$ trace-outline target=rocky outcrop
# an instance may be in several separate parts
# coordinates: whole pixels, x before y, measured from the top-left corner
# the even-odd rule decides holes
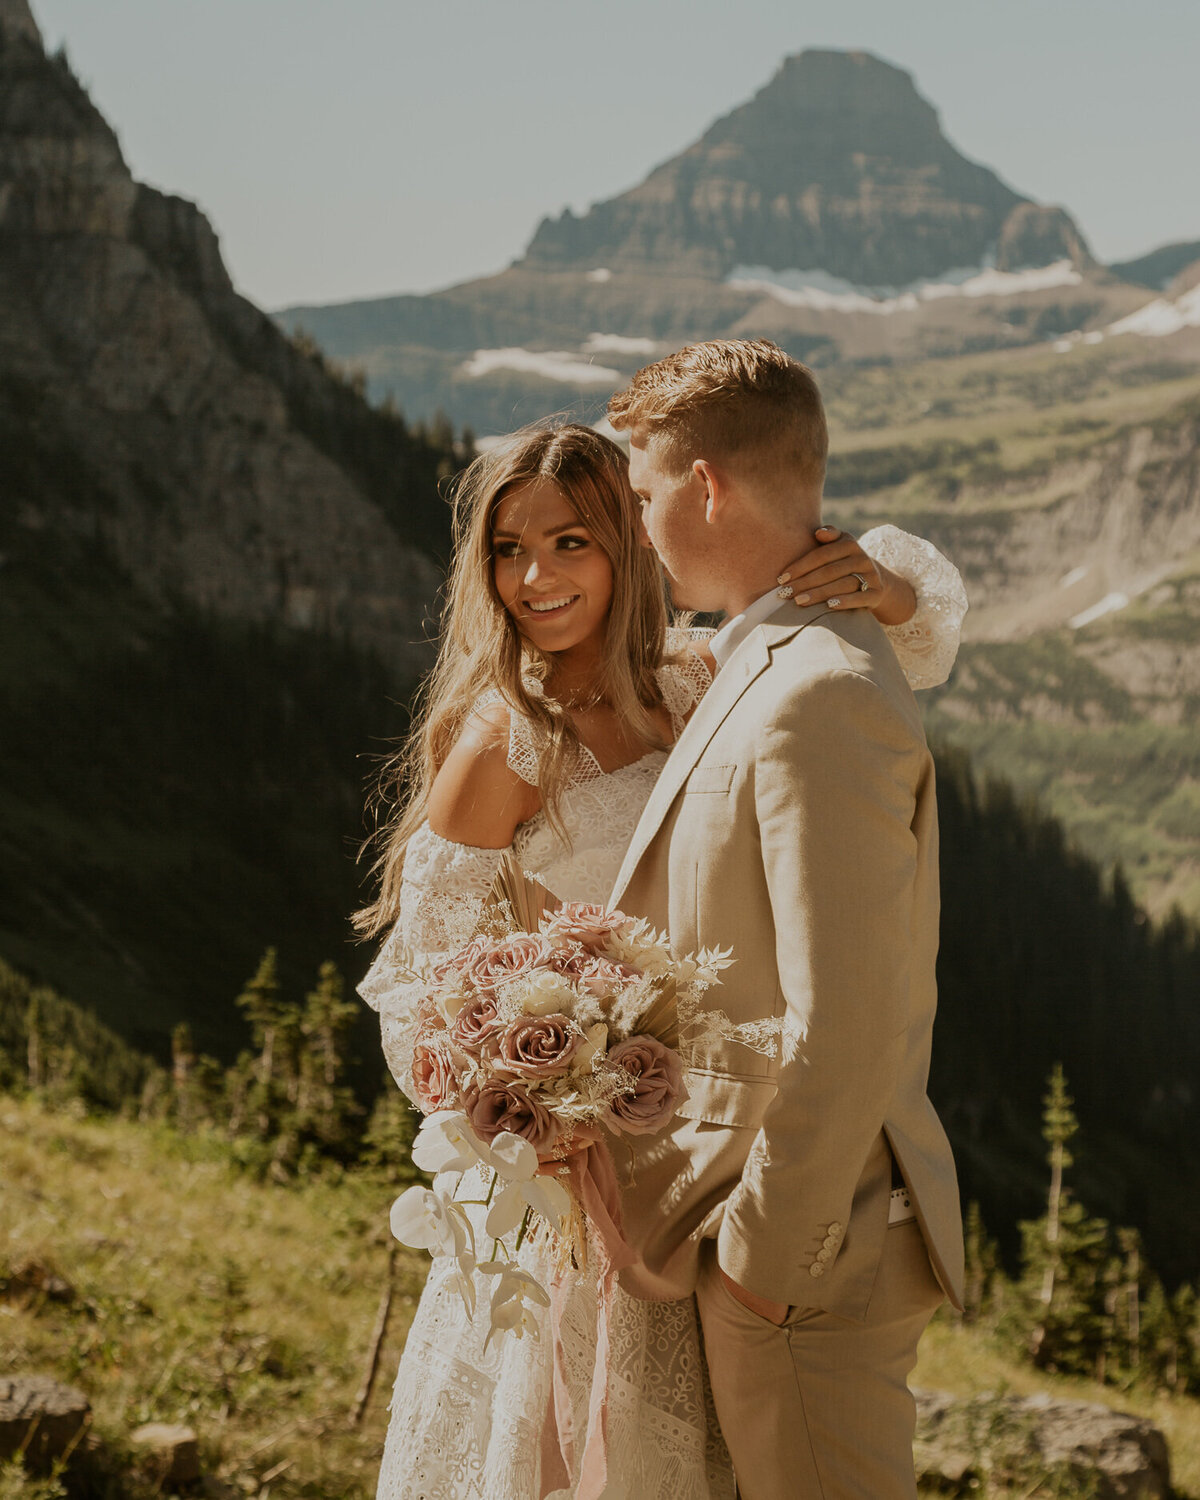
[[[104,549],[142,594],[166,608],[177,599],[232,620],[321,628],[374,648],[401,671],[427,659],[423,623],[441,575],[429,554],[445,541],[447,523],[436,480],[459,456],[414,434],[400,419],[370,409],[353,386],[288,340],[264,314],[236,294],[223,264],[216,235],[195,205],[134,183],[113,134],[63,60],[46,56],[26,4],[5,0],[0,22],[0,469],[9,523],[16,516],[25,536],[50,535]]]
[[[42,1470],[73,1452],[81,1440],[90,1419],[90,1403],[81,1392],[46,1375],[0,1376],[0,1460],[20,1453],[29,1467]]]
[[[144,1466],[152,1472],[154,1479],[161,1488],[187,1486],[197,1483],[202,1476],[197,1435],[193,1429],[183,1425],[151,1423],[140,1427],[130,1434],[130,1443],[144,1455]]]
[[[1042,210],[1022,198],[989,169],[964,158],[942,133],[937,113],[917,91],[909,74],[866,53],[811,50],[789,58],[755,98],[716,122],[695,145],[654,171],[641,185],[576,217],[571,212],[543,221],[528,247],[526,263],[550,267],[657,268],[663,272],[721,276],[737,265],[823,270],[862,286],[896,287],[987,260],[1020,206],[1033,210],[1032,217],[1008,230],[1015,250],[1047,254],[1041,265],[1062,258],[1067,240],[1076,245],[1071,257],[1087,255],[1080,234],[1060,210]]]
[[[1163,1433],[1147,1420],[1098,1405],[1056,1400],[1042,1394],[1026,1398],[994,1394],[961,1399],[943,1392],[917,1392],[918,1420],[915,1454],[919,1480],[945,1494],[971,1494],[983,1483],[990,1494],[993,1483],[1012,1486],[1020,1493],[1032,1494],[1048,1480],[1071,1482],[1096,1500],[1168,1500],[1171,1494],[1169,1456]]]
[[[1074,221],[1063,209],[1022,202],[1012,210],[1001,229],[996,249],[996,268],[1005,271],[1047,266],[1068,259],[1077,267],[1092,266],[1094,262],[1082,235]]]

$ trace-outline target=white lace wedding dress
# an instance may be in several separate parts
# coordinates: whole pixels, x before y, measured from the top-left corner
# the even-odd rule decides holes
[[[553,1375],[548,1315],[540,1311],[539,1337],[493,1339],[486,1348],[488,1278],[477,1276],[478,1317],[472,1322],[448,1282],[455,1264],[445,1257],[433,1262],[406,1344],[394,1390],[376,1500],[571,1500],[584,1446],[596,1345],[597,1287],[586,1271],[575,1273],[560,1327],[577,1432],[574,1472],[566,1489],[543,1487],[542,1448]],[[611,1318],[606,1500],[733,1500],[733,1472],[713,1414],[693,1300],[648,1304],[618,1290]],[[442,840],[425,825],[414,835],[406,854],[400,918],[359,990],[380,1015],[384,1054],[401,1088],[410,1095],[415,990],[396,974],[400,951],[445,952],[449,912],[478,907],[491,887],[502,854]],[[565,847],[540,812],[518,829],[513,848],[521,866],[560,898],[604,903],[667,752],[655,752],[608,774],[587,753],[562,797],[561,814],[572,843]],[[880,527],[861,539],[872,555],[909,579],[919,598],[914,618],[888,632],[913,687],[933,686],[946,678],[956,654],[966,599],[957,570],[933,547],[892,527]],[[659,669],[659,683],[677,733],[711,679],[682,632],[671,632],[670,662]],[[508,762],[525,780],[537,784],[537,762],[526,728],[514,718]],[[526,1242],[520,1260],[546,1286],[552,1273],[542,1246]],[[457,1194],[462,1200],[484,1196],[468,1173]],[[483,1242],[482,1210],[473,1208],[478,1239]]]

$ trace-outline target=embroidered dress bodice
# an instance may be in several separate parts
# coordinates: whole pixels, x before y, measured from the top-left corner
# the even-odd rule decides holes
[[[451,1284],[454,1262],[435,1259],[408,1335],[396,1385],[376,1500],[541,1500],[541,1441],[552,1376],[550,1337],[543,1318],[538,1337],[495,1339],[485,1348],[487,1312],[471,1321]],[[610,1327],[609,1500],[733,1500],[734,1478],[712,1410],[693,1302],[641,1303],[618,1290]],[[470,847],[441,838],[423,824],[406,849],[399,919],[358,991],[380,1014],[384,1053],[394,1078],[410,1098],[415,1013],[421,986],[406,979],[408,955],[436,956],[459,944],[492,885],[504,851]],[[608,773],[585,751],[559,802],[568,842],[561,840],[540,810],[517,830],[512,847],[523,869],[561,899],[606,902],[628,844],[668,753],[658,750]],[[889,526],[871,532],[872,554],[912,581],[919,603],[913,619],[888,633],[915,688],[944,680],[953,662],[966,601],[956,571],[935,549]],[[594,1284],[581,1272],[572,1287],[560,1329],[577,1432],[584,1433],[595,1353],[597,1296]],[[712,633],[671,631],[658,682],[676,734],[710,682],[709,670],[689,645]],[[538,784],[537,758],[527,724],[512,715],[507,762],[528,784]],[[527,1241],[520,1258],[544,1284],[552,1272],[538,1241]],[[468,1172],[460,1184],[459,1199],[481,1198],[486,1187]],[[478,1242],[485,1243],[482,1209],[472,1208]],[[490,1296],[489,1279],[476,1274],[478,1302]],[[573,1484],[549,1500],[572,1500]]]
[[[397,1378],[377,1500],[539,1500],[542,1434],[552,1378],[550,1331],[541,1312],[538,1336],[495,1340],[485,1348],[487,1311],[470,1320],[450,1283],[453,1261],[434,1260],[407,1341]],[[731,1500],[734,1492],[730,1464],[714,1418],[692,1302],[646,1304],[617,1290],[610,1326],[608,1494],[650,1500]],[[410,1098],[413,1020],[420,989],[397,977],[405,952],[442,953],[490,891],[503,851],[474,849],[441,838],[424,825],[406,851],[400,920],[359,992],[380,1011],[385,1056],[395,1077]],[[605,902],[667,752],[658,750],[607,774],[586,754],[560,801],[560,813],[571,844],[563,844],[540,812],[519,829],[513,847],[523,868],[560,898]],[[585,1432],[595,1356],[597,1297],[594,1284],[584,1271],[573,1276],[560,1333],[577,1433]],[[661,669],[659,681],[676,733],[712,678],[678,632],[669,644],[687,655]],[[527,731],[513,727],[508,762],[524,778],[536,784],[537,766]],[[553,1272],[542,1246],[527,1241],[520,1260],[546,1286]],[[457,1195],[463,1200],[483,1198],[487,1187],[477,1172],[464,1175]],[[476,1304],[484,1308],[492,1289],[477,1272]],[[472,1207],[477,1243],[486,1244],[482,1208]],[[570,1500],[572,1487],[552,1492],[552,1500]]]

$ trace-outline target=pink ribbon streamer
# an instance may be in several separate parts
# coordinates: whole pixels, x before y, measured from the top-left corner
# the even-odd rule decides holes
[[[571,1185],[595,1235],[598,1299],[596,1356],[589,1396],[587,1430],[575,1500],[599,1500],[608,1480],[608,1390],[611,1354],[610,1320],[619,1271],[635,1261],[636,1255],[624,1236],[617,1176],[611,1156],[603,1140],[595,1140],[566,1159]],[[553,1344],[553,1378],[542,1438],[541,1497],[569,1485],[575,1457],[574,1412],[567,1379],[566,1358],[562,1337],[562,1320],[571,1285],[568,1274],[556,1276],[551,1285],[550,1321]]]

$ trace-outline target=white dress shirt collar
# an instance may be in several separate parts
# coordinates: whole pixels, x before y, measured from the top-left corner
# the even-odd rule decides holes
[[[780,599],[777,587],[773,587],[769,592],[761,596],[740,613],[727,620],[709,642],[709,647],[720,668],[724,667],[740,643],[757,627],[781,609],[786,601]]]

